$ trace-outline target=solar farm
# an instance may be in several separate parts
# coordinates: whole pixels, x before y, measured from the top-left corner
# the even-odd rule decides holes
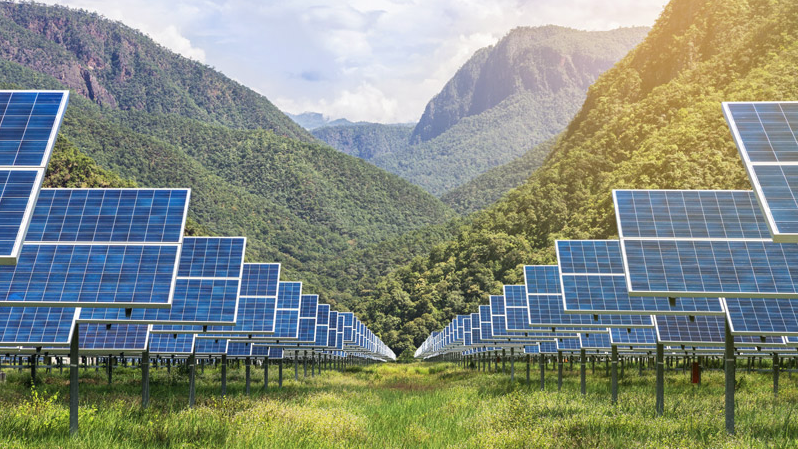
[[[656,373],[650,394],[655,397],[654,413],[661,417],[666,411],[665,369],[679,362],[694,384],[700,384],[703,370],[722,366],[725,378],[725,432],[734,435],[738,359],[750,370],[755,360],[772,359],[772,394],[778,397],[780,373],[794,371],[798,330],[798,141],[796,137],[798,102],[728,102],[721,106],[752,185],[752,191],[614,190],[613,195],[618,240],[556,240],[557,265],[524,267],[524,285],[509,285],[473,313],[457,316],[445,328],[431,333],[415,354],[416,359],[456,361],[464,368],[482,372],[502,369],[514,381],[516,360],[526,360],[526,384],[530,384],[530,362],[533,357],[540,363],[540,387],[545,390],[545,374],[550,360],[557,368],[557,387],[562,389],[564,364],[578,361],[581,395],[587,394],[587,365],[604,362],[610,378],[610,404],[618,404],[620,368],[635,363],[640,370],[652,366]]]
[[[111,384],[115,364],[135,366],[140,371],[141,404],[145,409],[150,401],[150,368],[180,366],[189,371],[189,408],[195,405],[195,375],[198,367],[212,366],[220,369],[219,393],[224,396],[228,390],[227,368],[233,363],[246,365],[245,392],[250,395],[250,369],[257,366],[264,370],[264,388],[268,387],[269,367],[276,365],[279,387],[283,386],[283,364],[293,364],[294,379],[299,380],[300,363],[305,377],[319,373],[321,369],[396,360],[393,352],[351,312],[336,311],[302,288],[302,282],[281,279],[281,264],[245,262],[246,237],[184,237],[184,229],[192,195],[189,189],[132,188],[126,189],[42,189],[43,178],[69,99],[69,91],[0,91],[0,346],[0,366],[29,369],[33,386],[41,381],[36,367],[69,369],[69,429],[74,435],[79,429],[80,404],[79,385],[81,369],[103,367]]]

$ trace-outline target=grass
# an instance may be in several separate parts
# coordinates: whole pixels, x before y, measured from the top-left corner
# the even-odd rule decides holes
[[[600,366],[593,375],[588,369],[588,396],[579,395],[579,372],[566,370],[562,392],[556,392],[556,372],[547,371],[547,391],[539,392],[537,366],[532,367],[532,387],[526,387],[524,365],[518,365],[516,381],[511,383],[507,375],[475,372],[446,363],[415,363],[353,367],[344,372],[330,371],[295,383],[292,369],[286,369],[284,388],[262,392],[262,370],[253,367],[252,397],[244,396],[244,367],[228,370],[228,396],[219,397],[220,371],[208,368],[197,378],[197,407],[188,410],[188,379],[182,370],[151,369],[151,407],[141,410],[139,372],[133,368],[116,368],[113,385],[107,385],[103,371],[81,370],[81,433],[74,439],[68,434],[68,372],[41,373],[41,385],[31,389],[27,371],[6,370],[9,380],[0,386],[0,447],[198,447],[417,448],[619,447],[798,447],[798,377],[781,376],[779,399],[773,398],[771,378],[767,373],[738,371],[737,412],[737,434],[729,437],[724,431],[723,372],[705,372],[701,386],[691,385],[688,375],[677,370],[666,373],[665,415],[658,419],[654,412],[654,375],[650,370],[639,377],[636,369],[627,368],[620,384],[619,405],[610,405],[608,380]]]

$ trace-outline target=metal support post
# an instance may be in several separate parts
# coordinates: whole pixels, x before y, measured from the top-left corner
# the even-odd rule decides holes
[[[251,379],[251,359],[250,357],[246,357],[245,362],[245,387],[246,395],[248,396],[250,395]]]
[[[510,349],[510,353],[511,377],[511,382],[515,381],[514,380],[514,348],[512,348]]]
[[[618,394],[618,349],[616,345],[611,346],[612,354],[612,367],[611,386],[612,400],[612,404],[617,404]]]
[[[542,353],[539,357],[540,375],[540,389],[541,391],[545,391],[545,370],[546,362],[545,357]]]
[[[76,322],[74,325],[74,329],[70,345],[70,433],[75,436],[78,431],[78,417],[79,391],[78,387],[79,363],[79,329],[80,325]]]
[[[584,397],[586,394],[586,352],[583,347],[580,351],[580,381],[581,393]]]
[[[195,380],[196,374],[196,363],[195,356],[196,355],[192,354],[188,357],[187,362],[189,365],[189,408],[193,408],[195,404],[195,398],[196,384]]]
[[[142,354],[141,362],[142,382],[142,408],[147,408],[149,404],[149,365],[150,363],[148,350],[145,350]]]
[[[557,355],[558,365],[558,380],[557,384],[558,392],[561,391],[563,380],[563,362],[562,351],[558,351]]]
[[[727,433],[734,434],[735,420],[735,406],[734,402],[735,392],[735,374],[736,363],[734,349],[734,340],[731,334],[730,325],[727,318],[725,321],[725,420]]]
[[[660,343],[657,343],[656,348],[656,410],[657,416],[662,416],[664,412],[664,345]]]

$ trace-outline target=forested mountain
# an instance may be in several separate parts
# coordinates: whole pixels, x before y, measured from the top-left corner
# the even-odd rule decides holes
[[[305,281],[307,290],[322,294],[324,301],[336,302],[344,291],[352,290],[337,273],[328,272],[329,265],[357,257],[384,242],[393,241],[406,232],[445,222],[455,214],[433,196],[392,174],[319,143],[264,98],[207,67],[168,52],[140,33],[92,14],[59,7],[0,3],[0,81],[24,88],[74,90],[60,134],[78,149],[50,175],[54,186],[69,182],[67,170],[87,169],[85,155],[96,161],[109,177],[143,186],[192,188],[190,216],[214,234],[248,236],[248,261],[282,261],[287,277]],[[92,182],[111,182],[97,175],[92,165],[85,176]],[[69,76],[75,71],[89,73],[87,78]],[[399,250],[400,262],[413,255]]]
[[[585,104],[553,148],[549,158],[524,185],[509,192],[497,204],[475,215],[450,241],[437,246],[429,255],[415,259],[381,280],[376,288],[363,299],[361,311],[369,324],[396,352],[414,347],[458,313],[474,312],[476,305],[487,301],[489,294],[501,293],[501,285],[522,282],[522,264],[554,263],[553,241],[564,238],[608,238],[617,235],[610,191],[617,188],[751,189],[721,110],[721,101],[793,100],[798,99],[798,2],[791,0],[672,0],[644,42],[606,73],[590,88]],[[395,323],[405,324],[397,330]]]
[[[313,131],[316,137],[349,154],[363,155],[365,159],[420,186],[438,196],[464,184],[490,169],[518,158],[563,130],[582,104],[589,85],[643,39],[648,29],[643,27],[596,32],[581,31],[557,26],[515,28],[494,46],[481,49],[472,56],[426,107],[424,114],[407,139],[402,139],[396,127],[373,125],[350,128],[324,128]],[[368,145],[379,146],[376,150],[369,149]]]
[[[307,130],[312,130],[327,126],[349,126],[355,123],[345,119],[339,119],[331,120],[320,113],[310,112],[305,112],[300,114],[287,114],[292,120]]]

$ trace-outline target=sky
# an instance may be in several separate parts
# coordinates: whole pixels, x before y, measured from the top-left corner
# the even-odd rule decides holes
[[[292,113],[319,112],[331,118],[388,123],[416,122],[428,102],[477,49],[494,44],[515,27],[553,24],[586,30],[607,30],[624,26],[653,25],[668,0],[286,0],[43,0],[50,4],[59,4],[94,11],[144,32],[162,45],[182,55],[204,63],[264,95],[284,111]]]

